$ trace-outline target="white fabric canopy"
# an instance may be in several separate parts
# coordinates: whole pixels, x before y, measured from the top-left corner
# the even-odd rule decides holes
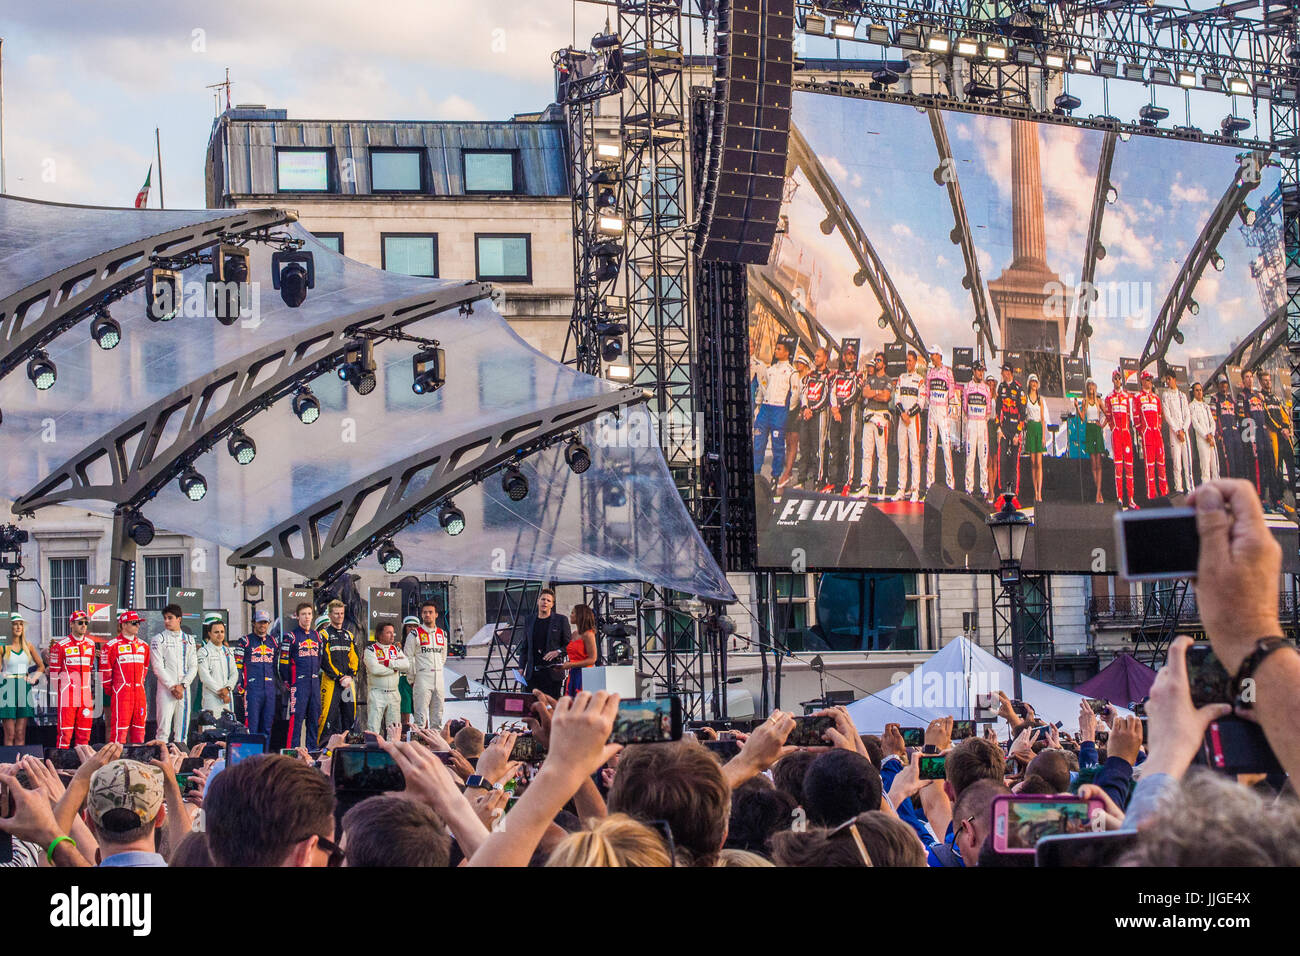
[[[920,665],[908,676],[886,688],[849,705],[847,710],[861,733],[880,733],[888,722],[904,726],[926,726],[931,720],[950,715],[959,719],[974,718],[977,695],[1000,690],[1013,697],[1014,680],[1011,666],[963,636],[953,640]],[[1064,730],[1076,732],[1081,695],[1022,674],[1022,695],[1039,717],[1050,723],[1062,722]],[[1127,716],[1128,710],[1116,708]]]

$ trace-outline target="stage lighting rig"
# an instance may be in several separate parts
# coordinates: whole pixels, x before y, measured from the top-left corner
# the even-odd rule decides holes
[[[27,368],[27,376],[39,392],[52,388],[57,379],[57,369],[54,362],[50,359],[47,352],[41,348],[34,352],[29,360]]]
[[[208,487],[205,478],[191,465],[187,465],[179,476],[178,481],[181,492],[191,501],[196,502],[201,500],[205,497]]]
[[[1080,98],[1067,92],[1064,92],[1056,97],[1054,101],[1055,108],[1058,113],[1067,114],[1072,112],[1081,106],[1082,102]]]
[[[1225,260],[1216,249],[1211,255],[1211,263],[1214,269],[1219,272],[1223,272],[1225,267]]]
[[[182,273],[175,270],[154,267],[148,270],[146,277],[146,289],[147,315],[150,320],[156,322],[171,321],[182,309]]]
[[[581,441],[575,438],[567,446],[565,450],[565,462],[574,474],[583,474],[588,470],[591,464],[591,458],[589,450]]]
[[[345,354],[345,364],[339,367],[337,374],[340,379],[349,383],[359,395],[367,395],[374,391],[377,384],[376,370],[377,366],[373,354],[373,343],[368,339],[352,340],[347,344]]]
[[[145,547],[152,543],[155,536],[154,524],[137,510],[131,510],[126,513],[124,526],[126,535],[138,546]]]
[[[246,247],[222,243],[211,253],[212,272],[207,275],[206,287],[208,310],[222,325],[230,326],[239,320],[241,309],[241,293],[243,285],[248,282],[250,253]]]
[[[112,318],[106,309],[100,309],[91,325],[91,337],[102,350],[112,350],[120,344],[122,333],[121,325]]]
[[[522,473],[516,464],[511,463],[504,471],[502,478],[502,489],[512,501],[519,502],[528,496],[529,486],[527,479]]]
[[[303,424],[313,424],[321,415],[321,404],[309,387],[304,385],[298,389],[292,401],[292,408],[293,412]]]
[[[273,253],[271,265],[273,289],[280,291],[282,299],[287,306],[294,308],[301,306],[307,295],[308,290],[315,287],[315,276],[314,255],[311,251],[291,250],[281,250]]]
[[[448,535],[457,536],[464,531],[466,523],[464,514],[451,501],[447,501],[439,510],[438,515],[440,526]]]
[[[256,455],[256,443],[242,429],[236,428],[230,434],[227,444],[227,449],[232,458],[240,465],[248,465],[253,461]]]
[[[1254,227],[1257,217],[1255,210],[1251,209],[1244,200],[1240,205],[1237,212],[1238,217],[1243,225],[1247,227]]]
[[[436,345],[419,351],[412,357],[412,391],[418,395],[428,394],[438,390],[445,384],[446,376],[445,351]]]
[[[391,539],[384,541],[378,550],[377,559],[386,573],[393,574],[399,573],[403,565],[403,554],[393,543]]]
[[[1241,116],[1230,114],[1221,121],[1220,127],[1224,135],[1231,138],[1234,138],[1251,127],[1251,121]]]
[[[1141,108],[1139,112],[1140,119],[1139,124],[1148,128],[1154,128],[1162,121],[1168,118],[1170,114],[1168,109],[1157,105],[1153,103],[1149,103]]]

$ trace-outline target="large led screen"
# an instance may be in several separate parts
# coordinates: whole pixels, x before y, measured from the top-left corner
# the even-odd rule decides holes
[[[1112,517],[1118,509],[1178,505],[1192,487],[1219,475],[1249,478],[1258,487],[1291,571],[1297,568],[1290,387],[1284,348],[1247,348],[1247,371],[1231,353],[1240,341],[1280,341],[1266,330],[1284,295],[1277,169],[1248,149],[1159,138],[804,92],[795,96],[788,173],[777,242],[768,265],[749,269],[751,382],[760,564],[768,568],[994,570],[998,562],[985,520],[1007,490],[1035,523],[1023,556],[1027,570],[1102,574],[1117,570]]]

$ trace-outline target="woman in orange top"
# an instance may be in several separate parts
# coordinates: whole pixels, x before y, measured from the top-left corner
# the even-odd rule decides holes
[[[565,651],[567,660],[559,666],[567,672],[564,693],[569,696],[575,696],[581,689],[581,669],[594,665],[597,658],[596,623],[594,612],[588,605],[580,604],[574,607],[570,617],[574,637],[566,646]]]

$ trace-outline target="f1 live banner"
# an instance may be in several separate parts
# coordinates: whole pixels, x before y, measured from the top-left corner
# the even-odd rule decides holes
[[[392,589],[370,588],[368,594],[369,609],[367,643],[375,641],[379,625],[389,622],[393,625],[400,643],[401,623],[403,604],[401,591]]]
[[[281,588],[281,635],[286,636],[293,630],[297,623],[296,614],[296,608],[303,603],[313,604],[314,594],[311,589],[299,588]],[[313,622],[316,615],[313,610]]]
[[[10,588],[0,588],[0,646],[8,646],[12,640]]]
[[[84,584],[81,588],[81,605],[89,616],[89,633],[98,644],[112,639],[117,633],[116,619],[117,609],[117,587],[113,585],[92,586]]]
[[[202,620],[204,601],[202,589],[180,588],[168,588],[167,599],[169,604],[178,604],[182,610],[181,630],[188,634],[198,642],[202,634]]]

